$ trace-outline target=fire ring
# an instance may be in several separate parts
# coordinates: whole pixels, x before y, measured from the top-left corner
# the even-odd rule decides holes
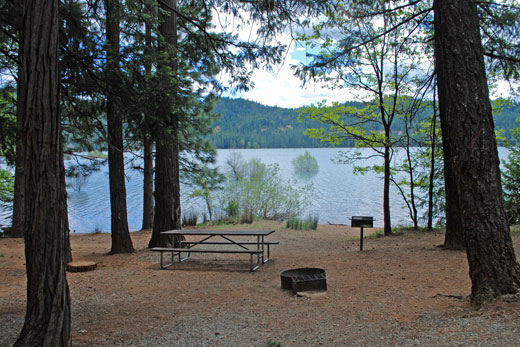
[[[327,290],[326,279],[326,273],[324,269],[316,268],[298,268],[296,269],[288,270],[281,272],[281,288],[284,289],[292,290],[294,293],[306,291],[312,291]]]

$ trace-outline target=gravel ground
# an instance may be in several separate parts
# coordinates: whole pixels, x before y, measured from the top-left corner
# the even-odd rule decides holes
[[[248,258],[242,255],[194,255],[192,261],[161,270],[158,265],[158,257],[144,248],[150,236],[149,231],[132,233],[136,254],[107,256],[110,245],[110,235],[72,235],[73,259],[97,261],[98,269],[92,272],[67,274],[72,300],[73,344],[79,346],[396,346],[518,346],[520,339],[520,299],[515,296],[501,298],[477,311],[470,308],[467,296],[470,291],[467,262],[463,252],[445,251],[437,247],[443,240],[442,233],[411,233],[365,240],[365,252],[359,252],[358,231],[345,227],[320,226],[318,231],[295,231],[283,229],[281,224],[264,222],[251,228],[276,228],[277,232],[270,237],[281,242],[272,248],[272,260],[254,273],[248,272]],[[20,240],[0,239],[0,326],[0,346],[12,346],[23,324],[25,304],[25,284],[23,246]],[[300,297],[280,288],[280,272],[297,267],[319,267],[326,270],[328,291],[322,295]],[[514,236],[515,248],[519,247],[519,238]]]

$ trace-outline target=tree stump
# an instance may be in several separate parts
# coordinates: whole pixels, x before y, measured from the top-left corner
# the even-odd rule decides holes
[[[83,272],[95,270],[97,267],[97,263],[96,263],[92,261],[74,261],[67,264],[67,271],[72,272]]]

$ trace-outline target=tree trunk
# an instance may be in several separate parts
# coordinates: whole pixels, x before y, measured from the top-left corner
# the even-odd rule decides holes
[[[410,203],[411,217],[413,221],[414,226],[414,230],[418,230],[418,213],[416,205],[415,194],[415,182],[413,166],[412,162],[411,147],[411,136],[409,130],[409,121],[407,117],[405,119],[406,147],[406,153],[408,165],[408,178],[410,186],[409,189],[410,199]]]
[[[63,214],[67,213],[64,209],[63,171],[61,169],[61,134],[59,108],[58,30],[59,29],[58,0],[25,0],[22,38],[23,50],[21,72],[22,85],[19,105],[23,120],[24,159],[25,215],[23,226],[25,241],[27,284],[27,306],[24,326],[14,346],[71,346],[70,298],[66,277],[64,257],[65,230]]]
[[[181,228],[180,180],[179,173],[179,150],[178,129],[179,125],[178,114],[173,113],[173,98],[168,98],[162,104],[160,110],[164,125],[156,135],[155,199],[155,208],[153,229],[149,247],[166,247],[170,246],[179,247],[182,238],[160,235],[163,231]],[[176,60],[177,50],[177,16],[168,8],[176,8],[176,0],[170,0],[163,2],[167,5],[161,19],[160,30],[167,46],[161,49],[169,51],[171,72],[175,75],[177,74],[177,64]],[[177,87],[175,81],[172,87],[173,93],[176,93]]]
[[[428,200],[428,213],[427,230],[433,230],[433,202],[434,194],[435,178],[436,162],[435,158],[436,150],[437,128],[437,120],[436,97],[434,90],[433,107],[433,113],[431,131],[431,150],[430,173],[429,181]]]
[[[143,191],[143,216],[142,229],[150,229],[153,227],[154,207],[154,170],[153,147],[153,142],[146,136],[143,143],[144,149],[144,168]]]
[[[62,201],[62,210],[66,212],[62,214],[63,221],[64,237],[64,263],[67,264],[72,261],[72,255],[70,241],[70,233],[68,217],[67,193],[66,186],[65,175],[66,171],[65,166],[63,152],[63,148],[61,148],[60,159],[60,173]]]
[[[111,219],[111,236],[112,244],[110,254],[123,253],[130,253],[134,251],[127,220],[126,191],[124,167],[123,136],[122,114],[119,99],[121,91],[121,83],[119,67],[119,41],[120,31],[119,27],[120,15],[120,5],[117,0],[105,0],[106,18],[107,62],[107,79],[108,83],[107,108],[108,150],[109,179],[110,185]]]
[[[451,160],[452,156],[447,137],[442,134],[443,142],[444,164],[445,189],[446,223],[446,231],[445,235],[444,248],[454,250],[464,250],[465,248],[462,215],[459,205],[456,179]]]
[[[154,208],[154,156],[153,151],[154,147],[154,143],[148,130],[143,137],[144,174],[143,181],[143,214],[142,229],[149,229],[153,228]],[[146,26],[146,35],[145,39],[147,48],[151,51],[153,49],[151,25],[147,23]],[[145,64],[145,72],[147,76],[151,75],[152,68],[151,64],[148,60]],[[149,124],[152,118],[147,112],[145,115],[145,124]]]
[[[167,141],[158,141],[156,147],[156,158],[155,181],[156,192],[155,197],[155,208],[153,229],[149,247],[181,247],[180,243],[181,239],[176,237],[160,235],[164,231],[176,229],[181,229],[181,208],[180,203],[179,174],[179,168],[178,153],[175,148],[172,137]]]
[[[390,206],[390,147],[385,145],[384,160],[384,196],[383,201],[384,223],[384,235],[391,235],[392,233],[391,221]],[[389,130],[385,130],[386,138],[390,142],[390,134]]]
[[[445,160],[450,166],[452,172],[455,191],[458,197],[458,203],[472,284],[471,298],[473,306],[478,307],[484,302],[503,294],[517,293],[520,287],[520,266],[516,260],[503,203],[498,154],[494,132],[494,128],[482,48],[476,0],[436,0],[434,4],[435,18],[435,47],[436,69],[438,76],[439,101],[443,142],[448,145]]]
[[[24,204],[24,188],[23,184],[24,180],[24,149],[23,145],[24,141],[23,136],[23,115],[21,111],[22,108],[20,103],[21,99],[17,97],[17,108],[16,139],[15,180],[14,191],[13,212],[11,234],[12,237],[23,237]],[[23,86],[22,75],[19,73],[17,84],[17,95],[21,95]],[[22,43],[19,46],[19,58],[23,55],[22,48]],[[21,67],[19,66],[19,71],[21,71]]]

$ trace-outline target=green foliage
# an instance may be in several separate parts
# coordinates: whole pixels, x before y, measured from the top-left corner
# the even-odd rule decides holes
[[[208,136],[217,148],[310,148],[339,146],[344,147],[354,147],[355,143],[354,137],[345,136],[338,142],[321,141],[319,136],[304,136],[304,133],[310,134],[324,132],[329,128],[319,123],[320,119],[306,118],[307,114],[301,109],[296,110],[278,107],[265,106],[258,103],[242,99],[232,99],[223,97],[219,101],[214,111],[222,116],[212,124],[212,133]],[[515,127],[515,120],[520,113],[520,104],[512,103],[494,111],[496,128],[505,129],[504,136],[507,140],[511,139],[510,129]],[[396,118],[391,125],[392,132],[397,134],[406,131],[403,118]],[[371,130],[376,133],[381,133],[383,127],[375,122],[366,122],[361,127],[367,131]],[[367,108],[367,103],[361,102],[346,102],[340,106],[362,109]],[[429,115],[420,109],[415,119],[419,123],[428,119]],[[344,117],[347,123],[355,119],[346,115]]]
[[[297,216],[292,216],[287,219],[286,223],[286,227],[291,229],[300,230],[317,230],[318,224],[318,216],[314,216],[310,215],[303,219]]]
[[[501,133],[501,136],[497,138],[499,145],[505,145],[512,144],[519,141],[516,135],[514,130],[518,128],[518,124],[516,120],[520,117],[520,103],[513,103],[508,100],[498,99],[493,102],[494,107],[493,112],[495,127],[496,129],[500,129]]]
[[[249,220],[255,217],[266,219],[282,219],[290,216],[299,214],[310,202],[311,197],[313,193],[312,185],[301,185],[295,181],[284,181],[279,176],[279,168],[277,164],[267,165],[256,159],[252,159],[246,162],[244,162],[240,155],[232,155],[227,161],[228,166],[227,179],[220,200],[224,210],[228,207],[230,200],[239,204],[242,216]]]
[[[16,98],[11,86],[0,88],[0,157],[4,157],[7,161],[8,164],[13,165],[15,160],[16,134],[16,121],[15,110]]]
[[[189,192],[188,197],[191,200],[201,199],[205,203],[209,216],[209,220],[212,220],[214,216],[214,194],[218,191],[222,189],[222,183],[224,179],[223,175],[219,173],[216,169],[212,169],[205,165],[201,166],[192,166],[190,171],[186,170],[183,173],[183,180],[191,187],[191,191]]]
[[[266,343],[266,347],[281,347],[283,346],[281,342],[270,340]]]
[[[5,203],[10,203],[13,201],[14,195],[14,175],[12,175],[9,171],[5,170],[0,170],[0,202]]]
[[[239,216],[240,214],[240,206],[238,202],[236,201],[229,201],[225,209],[225,211],[228,217],[233,218],[235,218]]]
[[[316,126],[314,121],[298,122],[296,110],[286,108],[265,106],[255,102],[242,99],[221,98],[214,112],[222,115],[213,125],[213,132],[209,137],[217,148],[302,148],[325,147],[330,145],[320,143],[303,135],[306,128]]]
[[[318,172],[319,168],[318,164],[315,158],[311,155],[309,151],[305,151],[305,153],[297,157],[292,160],[292,164],[295,172],[302,174],[315,174]]]
[[[507,162],[503,162],[505,168],[502,172],[502,179],[505,203],[506,213],[510,224],[516,224],[520,223],[520,127],[516,127],[512,132],[515,143],[509,143],[507,147],[510,151]],[[520,123],[520,118],[516,121]]]

